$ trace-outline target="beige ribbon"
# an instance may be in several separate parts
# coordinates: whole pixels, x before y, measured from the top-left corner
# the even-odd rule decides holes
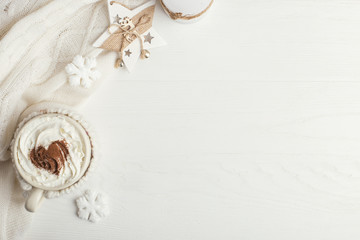
[[[142,39],[141,35],[149,29],[152,25],[152,21],[155,5],[145,9],[131,19],[128,17],[124,17],[119,23],[112,24],[108,27],[108,31],[111,35],[102,45],[101,47],[107,49],[117,51],[119,56],[115,63],[116,68],[124,66],[123,57],[123,53],[125,48],[132,42],[137,39],[139,40],[140,44],[141,52],[140,56],[142,59],[147,58],[151,55],[148,50],[144,49],[143,39]],[[122,5],[121,3],[115,1],[111,1],[110,4],[114,4],[114,3]]]

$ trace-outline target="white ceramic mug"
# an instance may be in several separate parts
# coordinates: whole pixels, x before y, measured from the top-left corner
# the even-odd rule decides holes
[[[22,179],[32,187],[25,204],[25,208],[31,212],[35,212],[44,200],[44,195],[45,191],[62,191],[72,187],[75,184],[84,176],[88,169],[93,156],[92,151],[92,142],[87,130],[83,126],[80,122],[69,116],[59,113],[45,113],[32,117],[20,124],[18,129],[15,135],[11,150],[12,150],[13,160],[15,167]],[[42,143],[58,140],[62,137],[67,141],[68,154],[63,166],[59,175],[51,173],[46,170],[35,166],[31,160],[30,154],[32,145],[36,149]],[[80,161],[74,162],[73,158]],[[65,179],[65,173],[67,174]]]

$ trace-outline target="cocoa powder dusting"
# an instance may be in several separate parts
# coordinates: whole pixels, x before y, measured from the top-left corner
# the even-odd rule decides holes
[[[44,169],[53,174],[58,175],[60,174],[60,171],[63,167],[67,158],[69,151],[67,147],[67,144],[65,140],[58,140],[53,142],[49,145],[48,149],[46,149],[42,146],[40,146],[31,150],[30,155],[30,159],[33,164],[38,168],[40,168]]]

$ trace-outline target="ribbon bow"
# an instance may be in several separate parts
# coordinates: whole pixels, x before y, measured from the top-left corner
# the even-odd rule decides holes
[[[152,26],[155,8],[156,0],[147,0],[141,5],[133,9],[129,9],[128,7],[117,1],[107,0],[109,15],[109,25],[101,36],[94,42],[93,46],[99,48],[115,52],[118,54],[114,67],[126,67],[129,71],[133,70],[136,63],[140,58],[150,58],[150,52],[146,50],[149,49],[159,47],[165,45],[165,42]]]
[[[142,26],[149,23],[151,21],[151,17],[149,15],[145,14],[145,15],[141,16],[137,23],[135,24],[134,25],[133,20],[128,17],[125,17],[118,22],[119,23],[111,24],[108,28],[108,32],[113,35],[116,36],[122,35],[124,40],[121,43],[118,60],[117,58],[115,65],[116,68],[125,66],[124,65],[123,58],[123,51],[125,46],[124,41],[126,41],[130,43],[136,39],[139,39],[140,43],[141,50],[141,54],[140,56],[142,59],[151,57],[150,56],[150,52],[148,50],[144,49],[143,41],[140,34],[139,34],[137,30]],[[115,26],[115,31],[114,29]]]

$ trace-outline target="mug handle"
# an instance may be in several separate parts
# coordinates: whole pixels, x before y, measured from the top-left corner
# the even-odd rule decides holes
[[[26,201],[25,206],[26,210],[30,212],[35,212],[40,206],[44,199],[44,193],[43,195],[44,190],[37,188],[33,188],[33,189],[30,193]]]

